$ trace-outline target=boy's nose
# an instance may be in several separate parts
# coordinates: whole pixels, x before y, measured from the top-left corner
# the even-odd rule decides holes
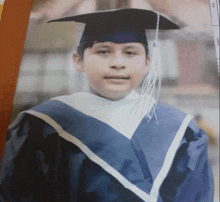
[[[112,61],[110,67],[110,68],[119,69],[124,69],[125,67],[125,65],[121,57],[115,57]]]

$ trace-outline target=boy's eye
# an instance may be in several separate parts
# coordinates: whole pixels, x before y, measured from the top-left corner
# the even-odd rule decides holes
[[[129,55],[136,55],[136,52],[130,51],[126,51],[126,54]]]
[[[105,55],[109,53],[109,51],[105,50],[100,50],[96,52],[99,54],[104,55]]]

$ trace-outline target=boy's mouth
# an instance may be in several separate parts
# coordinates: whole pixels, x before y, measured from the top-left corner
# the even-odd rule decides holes
[[[108,79],[118,79],[121,80],[119,79],[127,80],[131,77],[127,76],[115,75],[109,75],[111,76],[106,76],[103,78]]]

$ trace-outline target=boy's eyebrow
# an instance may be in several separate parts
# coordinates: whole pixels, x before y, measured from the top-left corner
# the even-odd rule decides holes
[[[124,48],[129,49],[140,49],[140,47],[135,45],[127,45],[129,46],[125,46]]]
[[[131,48],[135,49],[133,48],[139,48],[137,46],[129,45],[130,46],[125,46],[125,48],[128,48],[133,49]]]
[[[99,44],[94,44],[94,48],[109,48],[110,46],[111,45]]]

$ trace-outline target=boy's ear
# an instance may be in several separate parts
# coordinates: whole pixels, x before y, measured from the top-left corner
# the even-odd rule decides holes
[[[150,56],[147,56],[146,61],[145,69],[145,73],[149,73],[148,72],[150,68],[151,60]]]
[[[79,54],[75,52],[74,54],[73,52],[72,59],[75,65],[77,71],[80,72],[84,72],[83,61],[84,60],[80,58]]]

